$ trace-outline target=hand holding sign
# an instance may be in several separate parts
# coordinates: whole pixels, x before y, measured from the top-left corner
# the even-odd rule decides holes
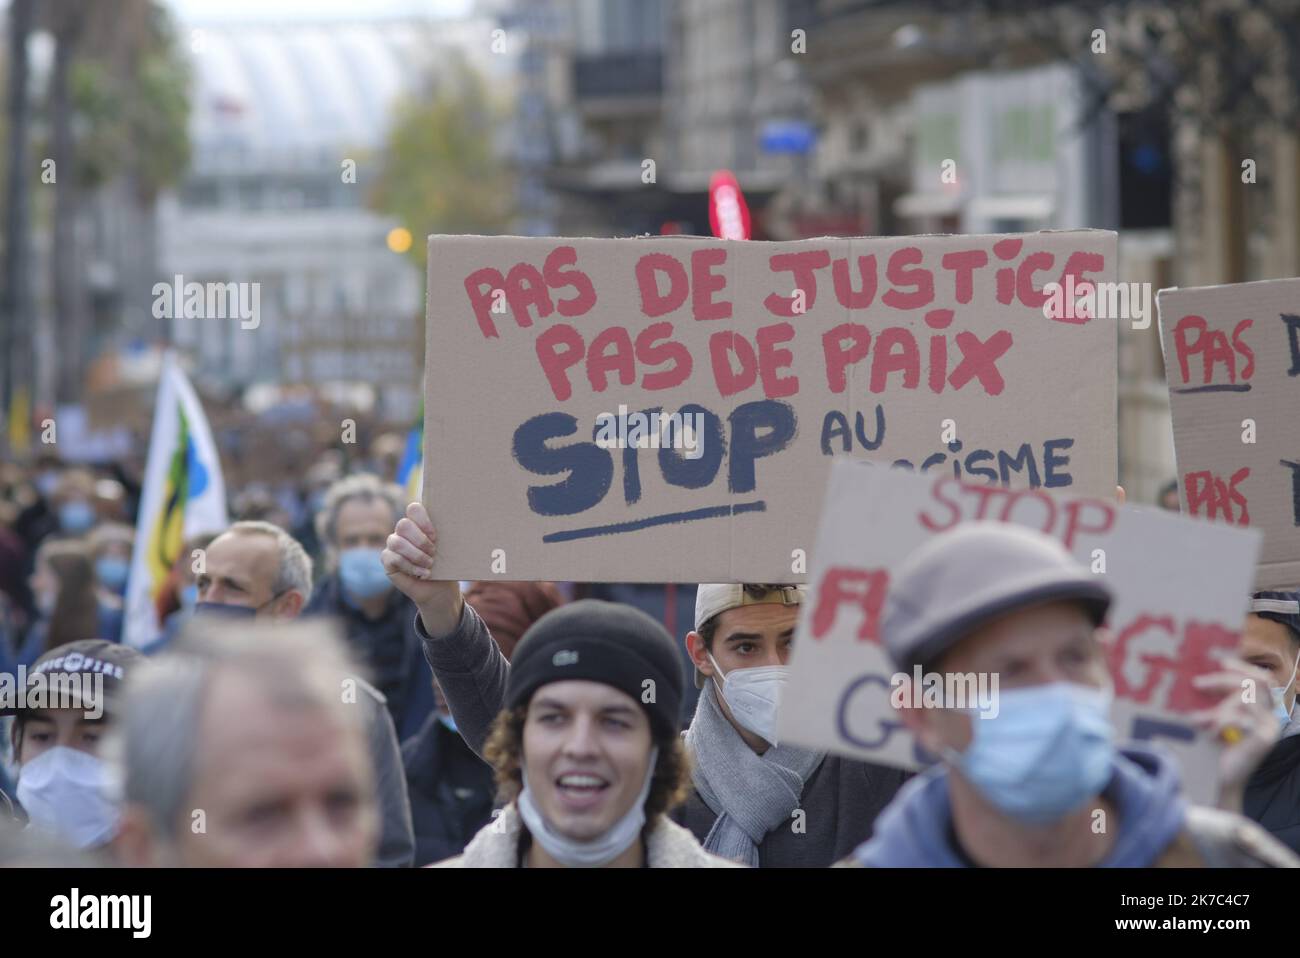
[[[1157,298],[1170,399],[1182,511],[1192,516],[1263,530],[1264,540],[1254,585],[1260,589],[1289,588],[1300,582],[1300,417],[1295,415],[1300,359],[1300,316],[1296,316],[1300,278],[1199,288],[1161,290]]]
[[[1278,722],[1272,708],[1272,699],[1268,692],[1271,681],[1268,673],[1232,655],[1224,659],[1224,671],[1199,676],[1192,681],[1197,687],[1207,692],[1223,691],[1225,697],[1217,706],[1188,716],[1213,735],[1227,744],[1220,754],[1219,765],[1220,807],[1240,812],[1246,783],[1255,769],[1277,742]]]
[[[921,544],[968,521],[989,520],[1020,524],[1057,539],[1093,575],[1105,577],[1113,591],[1106,656],[1116,698],[1112,718],[1120,738],[1147,741],[1166,749],[1182,762],[1187,792],[1202,801],[1214,801],[1221,741],[1202,730],[1209,710],[1221,703],[1222,691],[1198,686],[1196,676],[1222,671],[1221,653],[1237,649],[1258,542],[1258,533],[1214,526],[1159,512],[1119,505],[1107,498],[1054,495],[1040,489],[1018,491],[957,481],[953,477],[925,478],[865,463],[840,461],[833,468],[810,573],[810,600],[804,608],[777,731],[790,742],[908,768],[924,765],[891,697],[909,675],[897,672],[881,644],[881,616],[895,571]],[[1244,748],[1226,758],[1222,773],[1237,778],[1253,756]],[[1226,715],[1214,716],[1244,724],[1255,713]]]
[[[862,457],[980,483],[1108,494],[1114,479],[1115,336],[1113,328],[1086,316],[1052,317],[1043,309],[1051,282],[1111,279],[1115,270],[1115,235],[1088,230],[1016,235],[814,239],[795,243],[729,242],[717,239],[562,239],[458,236],[430,237],[425,421],[426,506],[439,517],[443,574],[460,579],[486,578],[499,551],[510,554],[510,579],[803,582],[819,506],[814,495],[835,456]],[[493,509],[469,513],[459,505],[483,497]]]
[[[427,632],[434,637],[445,635],[453,631],[459,622],[463,603],[458,580],[441,581],[433,579],[437,547],[437,532],[422,503],[415,502],[408,505],[405,517],[399,520],[393,533],[388,538],[381,559],[392,583],[416,604]]]

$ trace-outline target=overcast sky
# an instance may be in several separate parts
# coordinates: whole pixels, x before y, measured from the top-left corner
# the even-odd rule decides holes
[[[375,19],[406,16],[459,17],[473,12],[474,0],[163,0],[182,22],[272,21],[303,20],[319,21],[328,20]]]

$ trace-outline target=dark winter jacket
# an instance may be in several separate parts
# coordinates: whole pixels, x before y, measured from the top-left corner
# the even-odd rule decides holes
[[[361,681],[359,686],[364,694],[359,699],[366,713],[367,739],[375,775],[375,784],[381,820],[380,840],[375,863],[380,867],[411,867],[414,856],[414,842],[411,812],[399,743],[382,695],[367,682]]]
[[[1244,798],[1244,814],[1294,851],[1300,854],[1300,735],[1292,735],[1280,740],[1268,754],[1247,782]]]
[[[421,866],[459,855],[477,832],[492,820],[494,786],[491,768],[473,753],[458,733],[449,728],[437,713],[428,718],[419,733],[402,744],[402,756],[410,798],[415,840],[415,865]]]
[[[343,624],[348,646],[369,671],[373,684],[385,696],[399,739],[403,741],[419,732],[425,721],[435,710],[432,675],[413,627],[414,607],[410,600],[395,589],[391,591],[383,615],[377,620],[370,620],[344,597],[337,573],[321,580],[302,615],[331,615]]]

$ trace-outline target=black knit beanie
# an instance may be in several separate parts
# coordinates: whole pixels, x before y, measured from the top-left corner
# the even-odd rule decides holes
[[[620,690],[640,703],[649,719],[656,738],[676,735],[684,680],[682,664],[671,636],[661,624],[639,609],[620,603],[588,599],[567,604],[542,616],[525,633],[512,654],[506,692],[506,707],[512,709],[527,702],[540,686],[557,681],[580,680],[599,682]]]

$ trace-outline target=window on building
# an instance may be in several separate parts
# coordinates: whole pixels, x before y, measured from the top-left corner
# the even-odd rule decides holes
[[[1170,228],[1172,224],[1172,172],[1170,130],[1167,118],[1160,114],[1144,113],[1125,113],[1119,115],[1120,229],[1151,229]]]

